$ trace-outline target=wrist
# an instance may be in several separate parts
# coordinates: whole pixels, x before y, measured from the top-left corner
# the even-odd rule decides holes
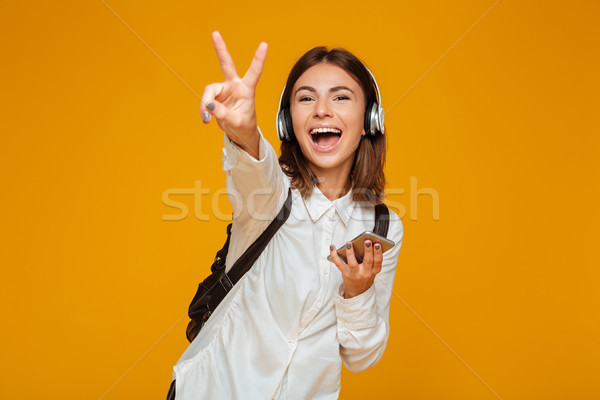
[[[343,282],[343,298],[347,299],[358,296],[370,289],[374,282],[374,276],[370,279],[362,280],[357,280],[347,281]]]
[[[256,126],[252,133],[243,135],[236,135],[235,139],[231,139],[239,148],[243,150],[247,153],[254,158],[258,160],[259,158],[260,139],[261,135],[260,129]]]
[[[370,284],[368,287],[364,288],[356,289],[358,288],[351,288],[345,287],[344,289],[344,293],[343,295],[344,299],[348,299],[359,296],[360,295],[367,291],[370,287]]]
[[[344,293],[344,299],[349,299],[357,296],[363,293],[364,293],[364,291],[360,292],[356,291],[349,292],[347,289]]]

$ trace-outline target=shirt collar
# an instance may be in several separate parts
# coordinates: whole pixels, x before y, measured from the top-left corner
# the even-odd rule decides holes
[[[341,218],[345,225],[347,225],[356,202],[352,201],[352,190],[348,191],[344,196],[333,201],[330,201],[320,190],[317,186],[313,186],[313,193],[308,198],[303,200],[307,210],[314,223],[321,218],[327,211],[333,208]]]

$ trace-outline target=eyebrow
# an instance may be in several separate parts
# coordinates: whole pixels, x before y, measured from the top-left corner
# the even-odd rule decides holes
[[[330,93],[342,90],[347,90],[354,94],[354,92],[349,88],[345,86],[337,86],[329,89]],[[294,95],[301,90],[308,90],[308,91],[316,93],[316,89],[312,87],[308,86],[302,86],[298,88],[294,94]]]

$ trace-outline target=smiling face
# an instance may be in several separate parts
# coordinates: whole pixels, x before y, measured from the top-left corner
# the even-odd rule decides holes
[[[364,133],[365,95],[359,82],[350,74],[336,65],[328,63],[320,63],[306,70],[295,83],[291,92],[290,109],[294,132],[303,154],[309,163],[313,171],[319,176],[324,172],[336,169],[349,175],[352,165],[355,153],[361,138]]]

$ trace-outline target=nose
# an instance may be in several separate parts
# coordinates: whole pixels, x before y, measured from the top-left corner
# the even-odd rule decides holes
[[[320,118],[328,117],[332,117],[333,116],[331,108],[329,103],[327,99],[326,98],[324,99],[320,99],[315,102],[314,116]]]

